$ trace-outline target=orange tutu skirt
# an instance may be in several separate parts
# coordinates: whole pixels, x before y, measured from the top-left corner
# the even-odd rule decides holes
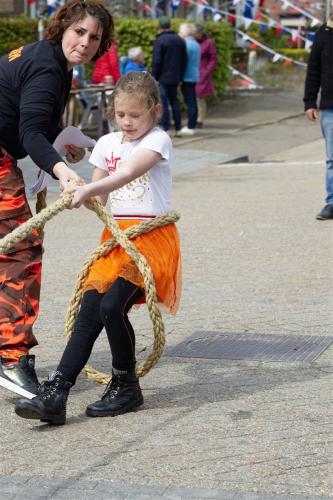
[[[152,270],[157,292],[158,301],[171,315],[176,313],[179,305],[181,293],[181,258],[179,236],[175,224],[168,224],[141,235],[131,240],[135,245],[137,249],[146,259]],[[121,277],[144,289],[144,283],[143,278],[135,264],[122,247],[117,246],[106,255],[101,257],[92,264],[83,287],[84,292],[93,289],[101,293],[105,293],[117,278]],[[140,223],[140,220],[118,220],[119,227],[123,230],[129,227]],[[101,243],[112,237],[111,232],[104,228],[101,238]],[[138,304],[145,303],[144,297]]]

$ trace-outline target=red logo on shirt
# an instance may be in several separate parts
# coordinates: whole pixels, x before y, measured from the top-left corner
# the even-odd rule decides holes
[[[105,162],[109,172],[114,172],[116,171],[119,160],[121,160],[121,157],[113,157],[113,151],[110,158],[105,157]]]

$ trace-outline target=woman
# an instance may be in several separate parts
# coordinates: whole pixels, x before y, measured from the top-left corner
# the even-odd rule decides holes
[[[200,45],[201,56],[200,61],[200,78],[196,85],[196,91],[198,108],[198,112],[196,128],[202,128],[207,114],[207,109],[206,98],[214,94],[214,89],[213,76],[214,70],[217,64],[217,49],[212,39],[207,36],[202,25],[195,24],[194,36]]]
[[[79,181],[78,175],[70,168],[51,146],[61,129],[61,120],[71,87],[73,66],[95,60],[107,51],[112,41],[114,28],[112,16],[100,2],[86,0],[71,0],[56,12],[47,27],[44,40],[18,48],[0,60],[0,239],[32,216],[25,194],[25,187],[21,171],[17,165],[17,160],[29,155],[37,166],[59,180],[60,190],[64,190],[69,180]],[[32,235],[13,247],[7,255],[0,255],[0,384],[14,391],[19,387],[34,393],[38,382],[34,367],[34,356],[29,356],[29,349],[38,344],[31,330],[38,315],[41,273],[42,241],[37,230]],[[66,158],[71,164],[80,161],[84,155],[84,150],[69,144]]]

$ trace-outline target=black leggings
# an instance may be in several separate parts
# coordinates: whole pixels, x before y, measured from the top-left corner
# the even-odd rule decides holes
[[[115,369],[128,371],[134,369],[136,361],[135,354],[135,336],[133,328],[128,318],[128,312],[137,300],[144,295],[143,289],[122,278],[118,278],[107,292],[103,294],[93,290],[89,290],[84,294],[80,310],[74,326],[74,331],[65,349],[57,369],[74,385],[77,377],[89,359],[93,346],[101,331],[105,327],[112,354],[112,365]]]

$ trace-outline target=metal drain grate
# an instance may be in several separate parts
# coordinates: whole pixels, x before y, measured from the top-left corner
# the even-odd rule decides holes
[[[206,331],[196,331],[189,338],[174,347],[167,350],[165,355],[172,357],[186,357],[212,359],[247,360],[268,361],[295,362],[295,361],[312,362],[333,342],[333,336],[314,336],[259,334],[229,333]]]

